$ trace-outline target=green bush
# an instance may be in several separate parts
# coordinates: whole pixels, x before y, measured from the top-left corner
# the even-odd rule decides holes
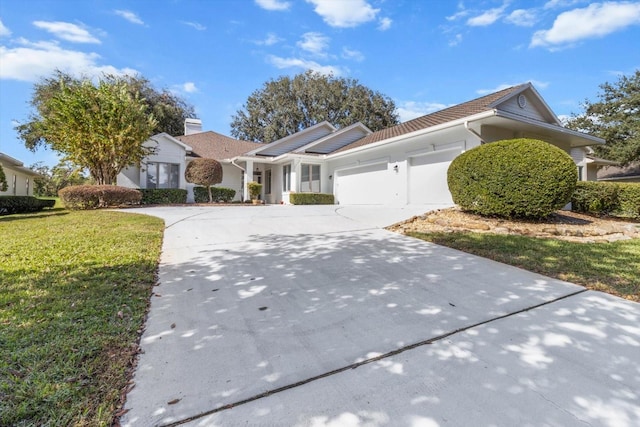
[[[262,190],[262,184],[259,183],[254,181],[252,181],[247,183],[247,189],[249,193],[251,201],[252,200],[257,200],[259,197]]]
[[[212,196],[213,202],[230,203],[233,199],[235,197],[236,191],[232,189],[223,187],[211,187]],[[209,197],[208,192],[206,187],[198,187],[193,188],[194,194],[194,198],[196,203],[209,203]]]
[[[601,214],[625,216],[640,218],[640,183],[591,182],[579,182],[571,200],[573,211],[601,215]]]
[[[333,204],[335,203],[333,194],[317,193],[289,193],[289,199],[290,203],[294,205],[310,205],[329,204]]]
[[[0,196],[0,215],[27,213],[40,211],[45,208],[52,208],[55,204],[55,200],[45,199],[40,199],[30,196]]]
[[[559,209],[569,203],[577,182],[577,169],[571,157],[564,151],[548,143],[538,140],[521,138],[488,143],[470,150],[455,158],[448,170],[448,185],[455,203],[465,210],[484,215],[511,218],[542,218]]]
[[[160,204],[185,204],[187,201],[187,190],[181,189],[140,189],[142,196],[140,203],[143,205]]]
[[[124,187],[107,185],[80,185],[78,186],[70,186],[59,190],[58,194],[66,208],[73,210],[79,210],[94,209],[108,207],[115,207],[127,205],[139,204],[143,195],[139,190]]]

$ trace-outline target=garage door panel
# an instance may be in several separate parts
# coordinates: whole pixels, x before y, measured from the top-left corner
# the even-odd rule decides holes
[[[462,150],[449,150],[412,158],[410,159],[409,174],[409,203],[414,204],[449,204],[453,203],[447,184],[447,171],[452,160],[460,154]]]
[[[378,164],[344,170],[337,172],[336,177],[336,190],[338,203],[346,205],[353,204],[383,204],[388,203],[390,195],[384,190],[389,188],[388,181],[388,168],[387,163]]]

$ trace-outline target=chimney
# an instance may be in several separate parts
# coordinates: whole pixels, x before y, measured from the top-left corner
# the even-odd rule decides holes
[[[187,118],[185,119],[184,130],[184,135],[189,135],[199,133],[203,132],[202,131],[202,121],[199,119],[191,118]]]

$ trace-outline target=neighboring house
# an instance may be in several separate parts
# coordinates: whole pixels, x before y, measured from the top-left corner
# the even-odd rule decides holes
[[[594,181],[598,180],[598,174],[600,169],[604,166],[618,166],[617,162],[612,161],[595,157],[593,149],[590,147],[581,147],[577,148],[573,148],[570,153],[578,168],[578,181]]]
[[[8,186],[7,191],[4,192],[0,191],[0,195],[29,196],[33,196],[34,183],[34,179],[40,177],[39,174],[28,168],[24,167],[23,163],[5,154],[0,153],[0,162],[5,174]]]
[[[238,190],[238,197],[247,198],[246,183],[253,180],[263,183],[262,199],[269,203],[289,203],[289,194],[293,192],[310,192],[333,193],[338,204],[443,204],[452,202],[447,183],[447,169],[453,159],[463,152],[479,145],[499,140],[523,137],[539,139],[559,147],[573,156],[579,171],[583,168],[582,180],[588,179],[591,162],[587,146],[605,143],[602,139],[565,128],[532,85],[527,83],[502,90],[374,133],[360,123],[338,130],[326,121],[269,144],[260,144],[235,140],[213,132],[199,132],[198,121],[185,123],[185,136],[173,138],[163,133],[152,138],[159,151],[147,160],[153,164],[159,158],[175,158],[174,166],[163,166],[175,171],[176,178],[170,183],[186,189],[182,179],[186,162],[196,156],[215,158],[223,164],[225,181],[220,185]],[[142,168],[137,171],[138,180],[129,184],[142,187],[151,181]]]
[[[597,178],[600,181],[631,182],[635,182],[640,183],[640,162],[635,162],[625,167],[615,166],[606,166],[598,171]]]

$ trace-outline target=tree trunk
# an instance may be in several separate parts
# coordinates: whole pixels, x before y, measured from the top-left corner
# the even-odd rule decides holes
[[[209,203],[212,203],[212,197],[211,186],[207,186],[209,198]]]

